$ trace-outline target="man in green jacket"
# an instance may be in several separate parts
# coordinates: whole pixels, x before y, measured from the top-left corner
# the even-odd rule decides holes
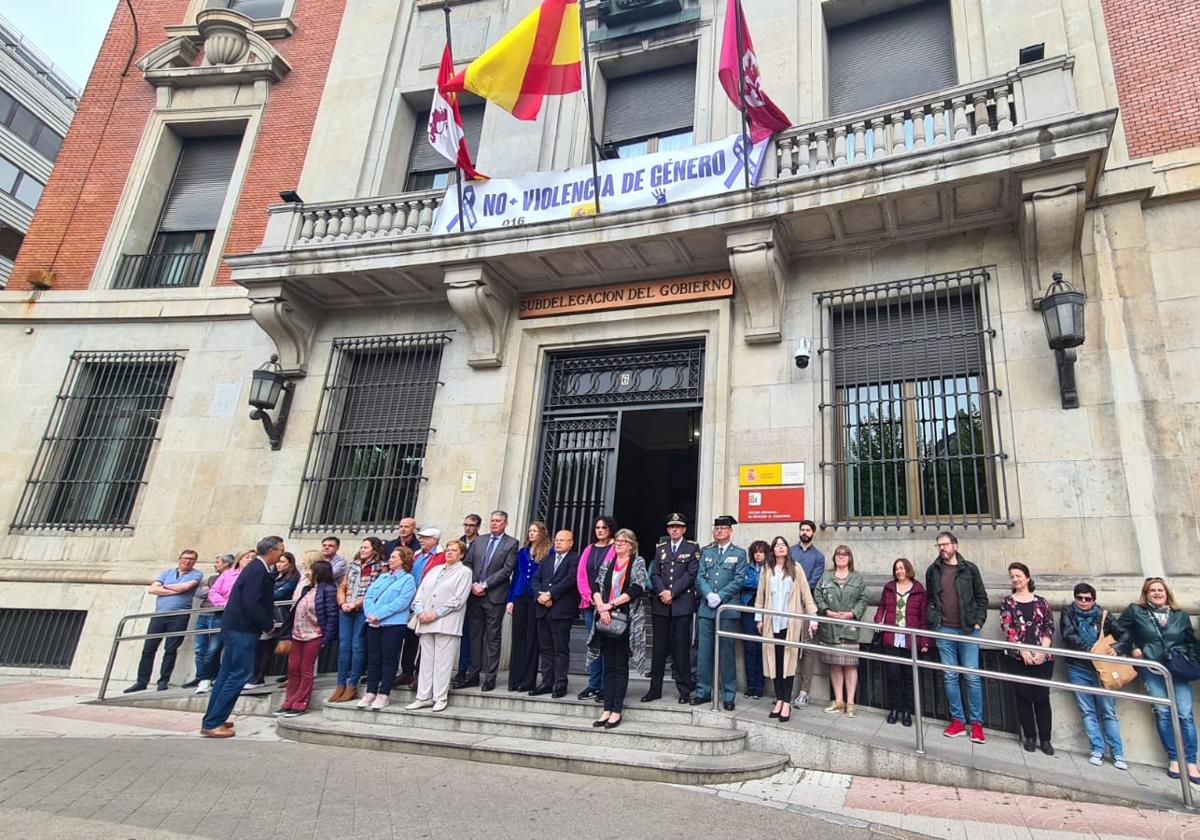
[[[732,544],[732,528],[737,522],[733,516],[715,517],[713,528],[714,542],[702,550],[695,586],[699,596],[699,644],[696,687],[692,703],[698,705],[711,702],[714,685],[713,663],[716,638],[716,611],[722,604],[734,602],[740,592],[745,576],[748,558],[745,550]],[[733,639],[720,639],[720,690],[723,706],[728,712],[735,709],[736,683],[737,677]],[[739,625],[739,615],[735,612],[728,612],[722,615],[721,629],[737,632]]]
[[[938,555],[926,572],[926,586],[928,601],[928,625],[936,631],[968,637],[978,637],[987,615],[988,599],[979,568],[958,554],[958,541],[951,532],[940,532],[936,539]],[[943,733],[945,737],[957,737],[967,732],[964,719],[970,722],[970,739],[980,745],[986,741],[982,726],[982,680],[977,674],[966,675],[969,718],[965,719],[958,672],[943,672],[944,686],[952,720]],[[979,667],[979,647],[974,643],[937,639],[939,660],[944,664],[975,668]]]

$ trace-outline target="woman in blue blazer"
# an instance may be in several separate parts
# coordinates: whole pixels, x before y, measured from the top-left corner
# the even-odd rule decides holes
[[[417,586],[411,572],[413,565],[413,551],[405,546],[400,546],[392,550],[388,560],[388,571],[375,579],[370,585],[364,598],[363,609],[366,618],[367,662],[367,692],[357,704],[358,708],[382,709],[390,703],[390,695],[397,673],[401,648],[409,629],[407,625]]]

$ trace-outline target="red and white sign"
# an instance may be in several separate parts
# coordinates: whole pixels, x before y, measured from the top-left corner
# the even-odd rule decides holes
[[[740,523],[771,522],[799,522],[805,518],[804,487],[776,487],[772,488],[744,488],[739,491],[739,509],[738,518]]]

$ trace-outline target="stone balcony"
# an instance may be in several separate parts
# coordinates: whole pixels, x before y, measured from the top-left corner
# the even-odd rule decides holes
[[[531,291],[730,270],[747,309],[747,341],[778,341],[783,277],[790,260],[861,246],[918,239],[1004,222],[1018,222],[1031,304],[1037,300],[1054,267],[1076,265],[1083,209],[1101,170],[1116,116],[1115,111],[1082,114],[1077,106],[1070,56],[1026,64],[1008,73],[918,98],[787,130],[776,135],[757,188],[667,205],[497,230],[437,235],[430,232],[441,198],[440,191],[272,207],[263,244],[253,253],[229,257],[235,279],[249,289],[252,299],[276,310],[285,297],[315,318],[322,309],[448,300],[465,322],[472,313],[481,328],[497,320],[516,295]]]

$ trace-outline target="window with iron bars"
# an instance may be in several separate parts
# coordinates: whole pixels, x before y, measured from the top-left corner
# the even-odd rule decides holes
[[[158,439],[159,427],[179,353],[163,352],[74,352],[12,524],[12,529],[130,530],[134,504],[153,445]]]
[[[317,427],[312,440],[293,523],[294,531],[356,530],[388,526],[415,512],[438,382],[443,346],[451,339],[447,333],[414,333],[334,340],[319,407]]]
[[[1010,526],[998,409],[988,286],[991,276],[986,268],[975,269],[817,294],[822,317],[820,344],[822,470],[832,477],[832,492],[823,502],[822,524],[838,527],[882,528]]]

